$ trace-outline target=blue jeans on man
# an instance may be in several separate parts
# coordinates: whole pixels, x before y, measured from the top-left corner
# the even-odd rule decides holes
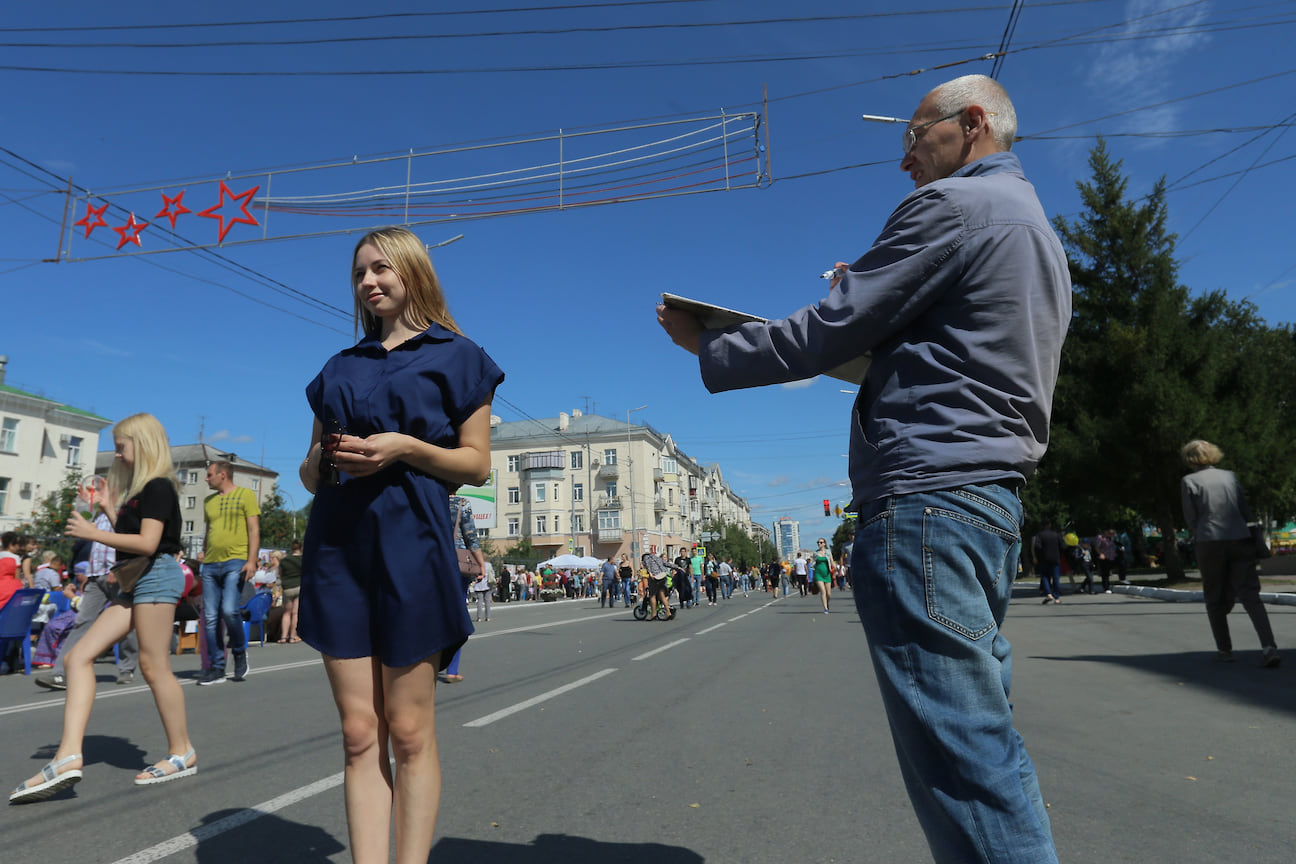
[[[203,592],[203,608],[204,624],[210,668],[223,671],[226,664],[224,640],[219,637],[218,619],[223,621],[230,648],[236,655],[244,653],[247,649],[241,615],[239,609],[241,595],[240,576],[246,561],[238,558],[225,561],[208,563],[204,562],[200,569]]]
[[[1020,556],[1021,504],[1014,490],[998,485],[966,486],[955,489],[881,498],[861,506],[851,563],[856,607],[863,623],[907,790],[937,863],[1052,864],[1057,861],[1048,819],[1032,762],[1013,723],[1010,703],[1011,647],[999,630],[1008,606]]]

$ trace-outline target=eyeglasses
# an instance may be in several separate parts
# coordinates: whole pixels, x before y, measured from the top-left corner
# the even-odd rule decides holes
[[[960,116],[966,109],[961,110],[906,129],[902,141],[902,152],[906,157],[916,144],[919,138],[918,131],[940,122]],[[985,117],[997,116],[997,112],[984,112]]]
[[[932,125],[960,116],[964,112],[961,110],[956,112],[934,119],[906,129],[903,136],[902,143],[903,154],[907,156],[916,144],[919,138],[918,130],[923,130]]]

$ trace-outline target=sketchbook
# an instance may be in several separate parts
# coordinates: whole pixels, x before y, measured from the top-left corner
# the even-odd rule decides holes
[[[705,328],[722,330],[740,324],[754,322],[765,323],[768,319],[747,313],[664,292],[661,300],[666,307],[688,312],[694,315]],[[867,353],[823,374],[854,385],[861,384],[869,367],[871,354]]]

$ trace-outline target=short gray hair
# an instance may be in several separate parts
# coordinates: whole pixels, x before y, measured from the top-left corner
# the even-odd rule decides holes
[[[1010,150],[1017,134],[1017,120],[1014,107],[1004,88],[998,82],[986,75],[974,74],[954,79],[938,86],[929,95],[933,96],[937,113],[941,115],[953,114],[964,110],[973,105],[978,105],[994,117],[988,120],[994,140],[1003,151]]]

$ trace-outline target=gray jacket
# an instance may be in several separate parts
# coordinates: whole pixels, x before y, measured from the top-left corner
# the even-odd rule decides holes
[[[1209,466],[1182,477],[1181,486],[1182,505],[1187,526],[1193,533],[1195,542],[1246,539],[1250,538],[1248,523],[1253,519],[1242,488],[1233,472]]]
[[[909,194],[898,205],[871,249],[852,265],[839,286],[826,298],[783,319],[705,332],[700,347],[702,380],[711,392],[806,379],[871,351],[873,360],[853,406],[850,435],[850,470],[855,506],[882,497],[1000,481],[1023,481],[1033,472],[1047,445],[1052,400],[1062,345],[1071,315],[1071,285],[1064,251],[1014,153],[987,156]]]

